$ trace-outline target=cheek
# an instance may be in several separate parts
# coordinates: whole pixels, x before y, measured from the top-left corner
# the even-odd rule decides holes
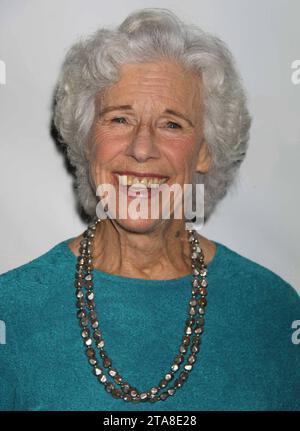
[[[196,165],[197,157],[196,159],[197,153],[196,142],[194,137],[182,137],[178,138],[174,138],[165,148],[165,153],[170,161],[172,159],[172,163],[177,167],[178,171],[183,173],[184,170],[192,167]]]
[[[102,165],[106,165],[108,163],[113,159],[121,152],[123,147],[125,144],[120,137],[115,137],[117,136],[111,134],[109,131],[102,130],[97,132],[91,137],[92,145],[91,158],[93,161]]]
[[[120,140],[118,140],[109,133],[104,131],[100,131],[98,130],[91,136],[90,141],[91,148],[89,160],[90,160],[89,168],[90,172],[90,176],[95,186],[106,181],[107,180],[106,175],[111,168],[114,159],[118,158],[120,151]]]

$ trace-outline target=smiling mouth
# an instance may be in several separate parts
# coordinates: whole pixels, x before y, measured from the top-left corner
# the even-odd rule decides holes
[[[160,176],[159,177],[151,176],[140,176],[130,175],[124,174],[124,175],[116,173],[116,176],[120,185],[129,187],[130,186],[134,186],[134,188],[138,188],[142,189],[149,188],[157,188],[168,181],[168,177],[164,177]]]

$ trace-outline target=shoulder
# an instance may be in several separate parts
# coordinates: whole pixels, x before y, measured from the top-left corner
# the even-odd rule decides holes
[[[24,278],[28,279],[28,277],[33,280],[37,279],[39,276],[41,268],[50,268],[57,263],[57,258],[58,260],[61,256],[62,251],[65,247],[67,239],[58,243],[52,247],[42,254],[31,260],[17,267],[0,274],[0,283],[3,283],[12,281],[23,282]]]
[[[254,299],[256,294],[260,303],[266,301],[269,303],[272,300],[277,301],[283,305],[289,303],[300,307],[300,297],[296,289],[279,275],[270,269],[235,251],[229,247],[221,243],[217,243],[218,249],[218,262],[220,266],[219,270],[224,278],[236,283],[247,294],[251,294]]]
[[[270,338],[283,336],[287,341],[292,335],[292,326],[294,322],[300,319],[300,297],[296,289],[289,283],[273,271],[233,250],[225,245],[218,243],[218,254],[216,259],[210,270],[211,284],[217,286],[218,297],[218,301],[228,304],[226,306],[235,318],[238,316],[243,323],[244,327],[255,331],[264,341],[266,336]]]
[[[295,288],[273,271],[218,242],[218,254],[214,264],[211,268],[211,279],[210,288],[211,300],[216,299],[218,316],[222,315],[221,319],[222,329],[228,339],[237,341],[226,347],[228,353],[232,349],[232,355],[237,355],[238,359],[237,367],[244,367],[252,378],[246,382],[255,392],[259,386],[264,391],[269,404],[276,409],[299,410],[299,399],[298,395],[300,384],[300,336],[298,328],[300,320],[300,298]],[[215,287],[216,295],[212,296]]]
[[[67,239],[56,244],[44,253],[32,260],[26,263],[4,273],[0,274],[0,311],[1,315],[5,314],[12,313],[17,309],[25,309],[29,304],[34,305],[34,299],[40,297],[47,292],[47,287],[51,283],[55,282],[60,275],[60,271],[64,266],[68,258],[67,251]]]

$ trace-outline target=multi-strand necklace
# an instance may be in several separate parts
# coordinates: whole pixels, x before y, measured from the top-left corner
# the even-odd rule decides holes
[[[192,293],[188,305],[188,316],[185,322],[184,333],[178,352],[169,370],[157,385],[152,387],[145,391],[140,392],[137,388],[132,386],[118,373],[117,369],[112,367],[112,362],[104,348],[105,344],[95,309],[95,295],[93,289],[93,242],[97,225],[101,220],[97,216],[83,233],[83,239],[80,243],[79,255],[77,259],[75,284],[77,301],[77,315],[81,329],[81,334],[84,343],[86,356],[96,378],[113,397],[122,399],[127,402],[154,402],[166,400],[169,396],[173,396],[177,391],[184,384],[193,368],[198,353],[200,349],[201,338],[204,328],[204,315],[207,302],[206,298],[207,292],[206,288],[208,283],[206,279],[207,269],[204,263],[204,256],[194,230],[187,230],[188,238],[191,249]],[[100,362],[96,357],[96,352],[93,343],[100,352]],[[114,382],[108,381],[110,376]],[[105,373],[106,368],[108,372],[108,377]],[[179,373],[181,365],[183,370]],[[175,373],[179,374],[176,379]],[[174,384],[167,388],[170,383]],[[187,359],[184,364],[186,355]]]

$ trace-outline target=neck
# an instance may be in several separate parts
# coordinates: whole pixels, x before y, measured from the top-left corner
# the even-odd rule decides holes
[[[158,226],[150,232],[144,234],[126,230],[113,220],[107,219],[97,225],[94,242],[93,264],[95,268],[105,272],[132,278],[163,279],[171,279],[186,275],[191,273],[190,246],[183,220],[171,220]],[[207,265],[212,259],[215,253],[215,244],[204,237],[197,235],[204,255],[204,263]],[[70,249],[77,255],[80,241],[83,235],[80,236],[71,241],[69,245]]]
[[[124,229],[112,220],[105,220],[98,224],[94,241],[94,266],[106,272],[132,277],[141,278],[175,278],[181,275],[190,273],[190,247],[187,238],[187,233],[183,223],[179,220],[174,220],[169,223],[164,223],[151,232],[143,233],[132,232]]]

